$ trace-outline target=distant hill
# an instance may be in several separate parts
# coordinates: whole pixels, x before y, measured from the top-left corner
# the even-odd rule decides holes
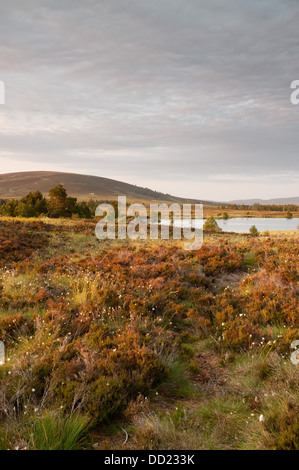
[[[49,190],[59,184],[62,184],[66,189],[68,194],[81,200],[87,200],[91,199],[100,200],[113,200],[117,199],[118,195],[126,195],[129,202],[135,201],[144,202],[163,201],[168,202],[177,202],[181,203],[188,202],[197,203],[201,202],[209,205],[213,203],[207,201],[189,200],[173,196],[111,179],[94,176],[66,173],[38,171],[39,172],[25,172],[5,174],[0,175],[0,199],[10,199],[14,198],[18,199],[26,195],[31,191],[40,190],[44,196],[48,196]]]
[[[290,204],[299,205],[299,197],[289,197],[287,198],[276,198],[267,200],[261,199],[251,199],[237,200],[229,201],[228,204],[234,204],[243,205],[241,204],[250,205],[256,204],[267,205],[272,205],[270,204],[277,205],[285,205]]]

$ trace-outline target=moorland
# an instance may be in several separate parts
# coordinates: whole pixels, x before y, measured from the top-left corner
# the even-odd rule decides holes
[[[4,218],[0,218],[0,339],[6,346],[6,362],[0,366],[0,449],[268,449],[299,450],[298,367],[290,361],[290,343],[299,339],[298,296],[298,233],[285,233],[261,235],[205,232],[203,247],[197,251],[185,251],[181,241],[98,241],[95,236],[95,222],[90,220]]]

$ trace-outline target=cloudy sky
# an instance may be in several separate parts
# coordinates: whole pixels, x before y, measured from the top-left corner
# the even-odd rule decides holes
[[[148,187],[181,196],[219,200],[253,197],[265,198],[295,196],[299,194],[298,148],[299,144],[299,106],[290,104],[291,82],[299,77],[299,0],[27,0],[0,0],[0,78],[6,85],[6,104],[0,106],[0,173],[31,170],[53,170],[104,176]]]

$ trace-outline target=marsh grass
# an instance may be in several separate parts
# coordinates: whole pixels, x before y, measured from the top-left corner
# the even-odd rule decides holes
[[[65,417],[58,414],[50,413],[46,413],[41,417],[35,416],[30,423],[29,428],[29,432],[27,435],[27,439],[29,443],[29,448],[33,450],[78,450],[86,448],[88,444],[87,434],[90,427],[90,421],[88,417],[75,414],[69,417]]]
[[[178,398],[189,398],[195,395],[196,390],[191,380],[188,376],[187,368],[187,363],[178,358],[171,361],[169,359],[165,362],[168,368],[168,373],[164,383],[161,383],[160,389],[165,395],[169,394],[173,397]]]

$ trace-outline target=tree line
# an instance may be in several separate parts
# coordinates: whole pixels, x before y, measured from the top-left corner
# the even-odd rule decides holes
[[[0,200],[0,216],[21,217],[39,217],[62,218],[84,218],[89,219],[94,218],[96,206],[101,202],[93,200],[80,202],[74,197],[69,197],[65,188],[60,184],[50,190],[48,199],[47,200],[39,190],[32,192],[19,200],[15,199],[8,200]]]
[[[220,206],[218,206],[219,209],[223,208],[224,209],[238,210],[259,211],[272,211],[281,212],[292,211],[296,212],[298,208],[299,207],[295,204],[286,204],[282,205],[278,204],[262,204],[256,203],[252,205],[242,204],[231,204]]]

